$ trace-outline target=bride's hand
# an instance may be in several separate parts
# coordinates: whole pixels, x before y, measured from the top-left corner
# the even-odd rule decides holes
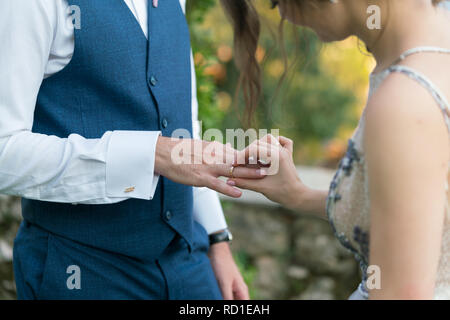
[[[231,186],[236,186],[240,188],[252,190],[261,193],[271,200],[279,203],[288,208],[298,208],[299,202],[308,189],[302,182],[298,176],[297,172],[293,159],[293,141],[287,138],[281,136],[277,138],[273,136],[269,135],[259,140],[254,142],[238,155],[238,163],[244,163],[248,166],[252,166],[264,164],[261,168],[261,174],[266,176],[262,179],[247,179],[241,176],[239,170],[242,166],[238,167],[234,170],[233,177],[226,182]]]

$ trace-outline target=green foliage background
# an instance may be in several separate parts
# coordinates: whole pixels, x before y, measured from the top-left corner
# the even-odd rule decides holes
[[[284,69],[281,51],[281,45],[277,37],[280,20],[278,11],[269,9],[268,1],[254,0],[262,20],[262,33],[259,52],[264,57],[262,66],[263,74],[263,98],[254,117],[257,128],[280,129],[280,133],[295,140],[295,157],[298,163],[335,166],[344,152],[347,140],[357,123],[366,96],[368,74],[373,64],[372,60],[359,51],[355,38],[338,44],[321,45],[317,37],[310,31],[285,25],[285,47],[291,66],[286,80],[277,92],[277,87]],[[192,44],[196,62],[199,106],[199,117],[203,124],[203,129],[218,128],[223,130],[243,127],[241,123],[243,104],[241,99],[234,100],[236,86],[239,76],[232,59],[221,59],[220,51],[231,51],[233,39],[232,30],[217,0],[188,0],[187,16],[191,31]]]

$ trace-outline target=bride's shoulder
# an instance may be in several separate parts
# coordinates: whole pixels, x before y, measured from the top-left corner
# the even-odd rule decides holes
[[[391,72],[383,81],[378,88],[370,98],[366,108],[366,121],[370,121],[374,122],[381,121],[386,122],[395,121],[399,123],[413,119],[417,119],[424,124],[445,124],[443,113],[438,102],[433,94],[432,89],[416,78],[410,75],[406,72]]]
[[[419,146],[417,143],[420,136],[420,141],[433,141],[437,147],[441,147],[445,150],[448,146],[448,129],[444,120],[444,116],[437,102],[429,90],[415,79],[403,73],[393,72],[387,76],[376,91],[371,97],[365,111],[365,134],[366,146],[369,147],[375,140],[383,144],[389,143],[398,148]]]

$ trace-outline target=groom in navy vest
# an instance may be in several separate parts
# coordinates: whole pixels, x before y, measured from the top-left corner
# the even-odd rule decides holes
[[[171,151],[180,142],[169,138],[176,129],[183,129],[192,134],[192,93],[190,40],[188,28],[179,0],[148,1],[148,33],[147,38],[124,0],[69,0],[68,4],[77,8],[81,14],[81,28],[75,28],[73,55],[65,67],[43,80],[38,91],[30,136],[46,142],[33,145],[32,138],[27,142],[36,157],[43,156],[41,161],[60,161],[65,166],[46,180],[15,179],[16,190],[5,189],[3,193],[23,195],[22,206],[24,220],[14,244],[14,269],[19,299],[244,299],[248,297],[247,289],[230,253],[228,242],[232,235],[225,229],[209,234],[193,217],[193,185],[211,188],[232,196],[238,196],[237,191],[216,178],[228,174],[230,166],[198,164],[193,171],[189,165],[175,164],[171,159]],[[157,132],[161,133],[154,147],[154,174],[160,176],[152,196],[140,196],[143,187],[133,182],[134,177],[122,177],[115,193],[106,199],[82,201],[89,192],[77,195],[80,188],[72,187],[82,179],[91,180],[90,167],[78,168],[89,159],[92,168],[106,162],[106,178],[112,180],[133,161],[136,168],[149,168],[143,159],[133,159],[126,136],[134,133]],[[106,133],[112,133],[109,146],[115,146],[122,159],[113,165],[119,169],[113,172],[108,162],[98,151]],[[64,153],[60,157],[49,151],[34,152],[45,144],[55,151],[54,141],[64,144]],[[26,149],[16,153],[17,159],[28,156]],[[151,151],[142,137],[142,149]],[[29,156],[30,166],[40,167]],[[97,192],[95,181],[91,183],[92,193]],[[36,187],[40,192],[28,191]],[[84,183],[83,188],[89,188],[89,183]],[[14,170],[14,162],[8,165]],[[209,143],[199,141],[204,146]]]

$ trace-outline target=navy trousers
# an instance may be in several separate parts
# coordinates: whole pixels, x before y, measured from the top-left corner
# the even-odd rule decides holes
[[[222,299],[220,291],[207,254],[209,247],[207,234],[201,225],[195,224],[194,232],[204,233],[193,245],[191,252],[182,237],[176,236],[169,246],[157,260],[147,261],[141,261],[117,254],[96,249],[52,234],[34,225],[24,221],[20,228],[14,244],[14,270],[17,289],[19,299],[145,299],[157,300],[204,299]],[[78,287],[74,285],[73,276],[78,276]]]

